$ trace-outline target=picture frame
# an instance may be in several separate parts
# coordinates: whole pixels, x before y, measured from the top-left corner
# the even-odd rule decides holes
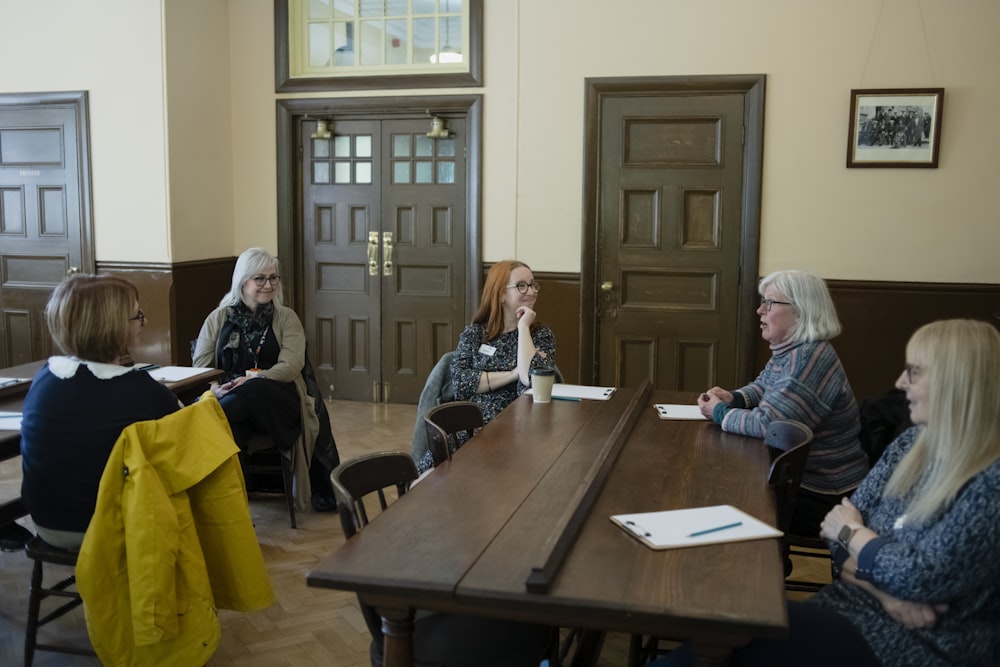
[[[937,168],[938,162],[944,88],[906,88],[900,89],[852,89],[851,94],[847,156],[847,168]]]

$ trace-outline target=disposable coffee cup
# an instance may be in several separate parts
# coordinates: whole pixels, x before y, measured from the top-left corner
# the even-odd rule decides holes
[[[549,403],[551,400],[552,390],[555,376],[553,368],[547,368],[540,367],[536,368],[532,368],[530,372],[531,377],[533,401],[539,403]]]

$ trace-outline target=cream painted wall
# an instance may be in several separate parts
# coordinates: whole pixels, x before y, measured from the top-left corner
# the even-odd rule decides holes
[[[1000,105],[1000,80],[994,69],[1000,58],[1000,42],[990,36],[1000,27],[1000,4],[992,0],[911,0],[812,2],[793,0],[674,0],[640,0],[619,4],[573,0],[534,3],[518,0],[519,74],[512,94],[518,99],[516,253],[538,269],[578,270],[584,77],[750,73],[767,74],[761,256],[760,271],[796,267],[812,270],[828,278],[952,282],[1000,282],[1000,200],[991,196],[991,186],[1000,176],[1000,133],[995,130],[995,114]],[[850,89],[917,86],[946,88],[939,169],[847,169],[845,165]],[[488,20],[489,45],[499,39]],[[573,25],[555,36],[552,25]],[[562,21],[570,10],[576,15],[571,24]]]
[[[91,155],[96,258],[100,261],[165,261],[171,259],[167,206],[166,146],[164,133],[165,103],[162,73],[164,69],[161,0],[103,0],[99,3],[62,0],[35,2],[0,0],[0,92],[89,91]]]
[[[991,196],[1000,173],[1000,136],[993,117],[1000,106],[1000,79],[993,70],[1000,57],[1000,4],[994,0],[670,0],[632,0],[626,4],[585,0],[485,0],[485,87],[434,92],[484,95],[484,260],[518,256],[544,272],[580,270],[584,81],[586,77],[762,73],[767,75],[761,256],[760,271],[795,266],[839,279],[1000,283],[1000,200]],[[97,258],[102,261],[182,261],[237,253],[249,245],[277,246],[272,0],[103,0],[100,4],[55,0],[42,3],[0,0],[0,58],[21,65],[0,70],[0,92],[90,90]],[[938,86],[946,89],[939,169],[845,169],[849,93],[851,88]],[[169,153],[165,128],[165,87],[170,100]],[[195,112],[205,99],[211,104],[205,117]],[[410,94],[419,91],[384,91],[381,95]]]
[[[230,100],[229,0],[168,0],[165,4],[166,71],[168,114],[167,131],[169,151],[169,234],[171,241],[171,257],[174,262],[233,254],[235,236],[233,175],[236,163],[233,148],[233,135],[230,120],[234,115]]]

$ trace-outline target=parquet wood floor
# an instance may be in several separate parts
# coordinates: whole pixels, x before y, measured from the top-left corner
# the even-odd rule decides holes
[[[298,513],[298,529],[290,529],[283,497],[253,496],[250,508],[278,601],[268,609],[250,614],[221,610],[222,640],[209,666],[271,667],[280,666],[368,667],[369,636],[353,594],[306,587],[305,575],[316,563],[343,543],[343,534],[336,514]],[[409,451],[417,406],[328,401],[335,436],[343,460],[368,452],[395,449]],[[31,561],[21,553],[0,553],[0,665],[23,665],[23,639]],[[73,641],[88,644],[82,611],[78,609],[40,631],[40,635],[61,643]],[[627,664],[628,635],[611,633],[606,642],[597,667],[623,667]],[[93,667],[99,664],[97,659],[42,652],[36,653],[34,664],[38,667]],[[0,463],[0,500],[18,495],[20,484],[20,459]],[[822,572],[822,564],[805,563],[807,568]],[[21,522],[31,529],[30,518]],[[46,581],[55,575],[46,570]]]

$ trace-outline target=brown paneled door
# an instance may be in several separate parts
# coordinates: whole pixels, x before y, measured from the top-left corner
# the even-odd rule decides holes
[[[86,97],[84,93],[43,93],[31,95],[0,95],[0,283],[0,368],[45,358],[54,352],[44,319],[44,308],[55,286],[71,271],[93,271],[87,140]]]
[[[321,386],[333,398],[379,402],[416,403],[430,369],[442,354],[454,349],[465,320],[465,285],[467,270],[465,119],[449,119],[450,137],[428,138],[429,118],[411,119],[336,120],[331,137],[316,136],[316,120],[302,122],[303,186],[303,280],[305,299],[305,323],[310,352]]]
[[[688,94],[683,95],[639,96],[606,96],[601,106],[597,262],[595,272],[599,325],[599,384],[634,387],[649,377],[657,388],[698,391],[716,385],[737,387],[737,367],[739,287],[741,262],[744,98],[741,94]]]

